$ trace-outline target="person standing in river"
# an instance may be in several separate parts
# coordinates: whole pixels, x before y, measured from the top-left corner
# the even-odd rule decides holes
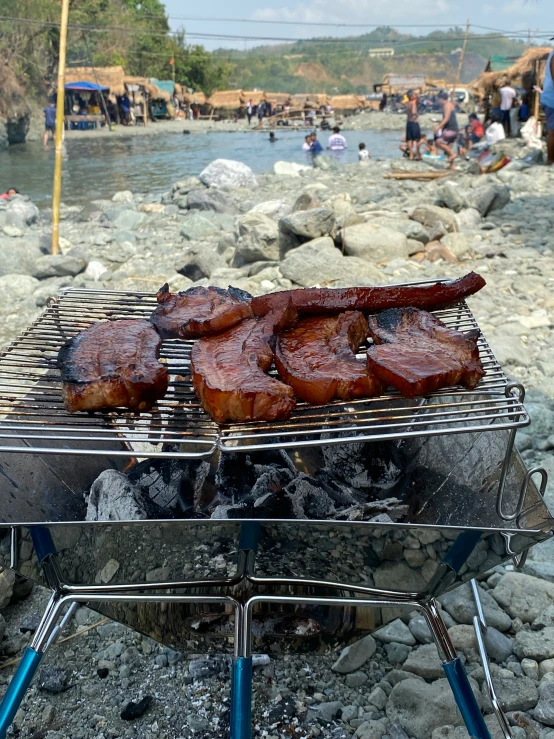
[[[547,164],[551,167],[554,163],[554,50],[548,56],[545,68],[545,74],[540,101],[544,109],[546,118],[546,124],[548,132],[547,137]]]
[[[250,126],[252,117],[253,115],[253,104],[251,99],[249,99],[246,109],[246,112],[248,121],[248,125]]]
[[[52,135],[52,139],[55,140],[56,120],[56,105],[52,100],[45,109],[44,107],[45,126],[45,130],[43,138],[43,142],[44,146],[47,146],[50,132]]]
[[[445,91],[441,91],[438,96],[438,100],[444,111],[442,120],[435,129],[436,139],[436,146],[446,153],[451,170],[454,168],[454,162],[456,155],[452,147],[458,139],[459,133],[459,129],[454,105],[449,98],[449,94]]]
[[[407,118],[406,133],[406,142],[408,149],[408,153],[410,160],[416,159],[420,159],[419,152],[419,144],[421,137],[420,126],[418,121],[417,96],[413,90],[409,90],[407,94],[408,96],[408,101],[405,106]]]

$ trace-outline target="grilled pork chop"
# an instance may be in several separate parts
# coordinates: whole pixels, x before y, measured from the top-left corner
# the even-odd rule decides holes
[[[318,315],[336,313],[348,310],[373,311],[410,306],[425,309],[437,309],[460,301],[482,289],[487,282],[479,275],[472,272],[461,278],[452,281],[421,285],[405,286],[388,286],[341,288],[307,288],[273,293],[253,298],[251,302],[254,315],[263,315],[278,306],[286,304],[290,299],[298,312]]]
[[[296,319],[296,312],[290,303],[283,309],[278,309],[259,319],[251,318],[217,336],[203,338],[196,342],[191,351],[191,366],[194,388],[206,411],[216,422],[287,419],[295,406],[292,388],[266,374],[272,363],[276,332],[292,325]]]
[[[239,289],[231,287],[227,290],[215,287],[193,287],[185,291],[174,294],[170,293],[167,283],[157,292],[158,306],[149,318],[157,328],[162,338],[179,338],[188,339],[220,333],[252,315],[250,303],[251,295]]]
[[[391,309],[369,318],[369,332],[376,345],[369,348],[367,356],[368,368],[380,379],[399,390],[404,396],[412,398],[417,395],[426,395],[440,388],[461,384],[469,389],[474,389],[485,373],[479,357],[477,342],[480,332],[476,330],[463,333],[448,328],[432,314],[410,307],[401,309]]]
[[[162,399],[167,391],[169,378],[167,368],[158,361],[162,340],[150,322],[146,320],[118,320],[96,323],[69,340],[59,351],[57,362],[63,383],[63,398],[65,407],[70,413],[124,407],[134,411],[149,411],[158,399]]]
[[[281,378],[292,387],[298,398],[314,405],[328,404],[334,397],[344,400],[360,397],[369,397],[381,394],[385,388],[384,383],[369,372],[366,363],[356,358],[355,353],[368,334],[368,323],[361,312],[347,312],[336,316],[309,317],[302,320],[293,328],[278,337],[275,353],[275,363]]]

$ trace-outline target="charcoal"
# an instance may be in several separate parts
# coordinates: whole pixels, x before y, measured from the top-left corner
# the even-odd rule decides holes
[[[349,506],[359,502],[360,495],[356,496],[354,491],[346,485],[341,483],[333,478],[327,469],[323,468],[317,470],[313,476],[313,480],[317,486],[323,488],[325,491],[338,507]]]
[[[245,495],[249,494],[256,481],[256,476],[253,463],[249,454],[233,453],[220,454],[219,461],[215,477],[215,484],[220,494],[224,496],[233,503],[238,503]]]
[[[376,498],[387,496],[402,477],[407,465],[407,461],[403,452],[400,448],[398,442],[375,442],[371,443],[356,443],[325,446],[322,450],[326,466],[332,476],[346,483],[353,488],[367,491],[371,490]]]
[[[70,682],[71,672],[62,668],[52,667],[43,667],[40,673],[39,680],[39,686],[40,690],[53,694],[58,694],[67,691],[71,686]]]
[[[408,506],[402,504],[400,500],[396,498],[389,498],[383,500],[364,503],[352,506],[348,509],[342,510],[336,515],[336,520],[345,520],[354,521],[359,520],[379,522],[389,522],[398,521],[406,515],[408,510]]]
[[[306,475],[299,475],[296,479],[291,482],[285,489],[286,494],[291,498],[293,505],[294,518],[301,519],[323,519],[332,517],[336,511],[332,500],[324,489],[315,485]]]
[[[259,474],[258,478],[252,488],[250,495],[254,500],[264,495],[269,492],[276,492],[280,490],[293,480],[293,475],[289,469],[270,465],[268,466],[263,466],[265,471]],[[258,472],[262,467],[261,465],[255,465],[255,470]]]
[[[258,518],[278,519],[282,518],[287,519],[292,519],[296,518],[292,498],[284,492],[284,489],[276,492],[269,492],[257,498],[254,504],[254,513],[253,517]]]
[[[105,470],[98,477],[91,486],[87,508],[86,521],[140,520],[162,518],[169,518],[169,514],[154,502],[143,488],[130,482],[125,474],[113,470]]]
[[[167,459],[148,459],[134,466],[127,474],[130,482],[147,489],[149,495],[158,505],[168,510],[175,510],[178,506],[183,510],[193,507],[200,494],[210,468],[208,462],[195,460]]]

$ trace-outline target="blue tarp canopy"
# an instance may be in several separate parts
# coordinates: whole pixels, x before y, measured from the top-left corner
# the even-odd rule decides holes
[[[150,82],[156,85],[159,89],[168,93],[173,96],[175,89],[175,82],[171,80],[158,80],[154,78],[150,78]]]
[[[91,83],[86,81],[81,81],[65,84],[65,91],[88,92],[92,92],[107,91],[110,89],[108,87]]]

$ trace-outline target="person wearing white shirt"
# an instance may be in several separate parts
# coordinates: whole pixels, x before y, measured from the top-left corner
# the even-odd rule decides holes
[[[516,90],[507,83],[500,88],[499,92],[501,100],[500,108],[501,112],[501,122],[503,125],[506,137],[510,135],[510,111],[513,105],[513,102],[517,95]]]
[[[305,141],[303,145],[302,144],[302,149],[305,151],[310,151],[311,147],[311,134],[309,134],[305,136]]]
[[[366,160],[371,159],[371,155],[367,149],[366,148],[365,143],[360,143],[359,146],[358,157],[359,161],[363,161]]]
[[[490,146],[506,138],[505,131],[503,125],[495,118],[493,118],[493,122],[489,126],[486,131],[485,136],[487,146]]]
[[[347,147],[347,142],[345,138],[340,133],[340,129],[337,125],[333,129],[333,134],[329,137],[327,145],[327,149],[334,151],[344,151]]]

